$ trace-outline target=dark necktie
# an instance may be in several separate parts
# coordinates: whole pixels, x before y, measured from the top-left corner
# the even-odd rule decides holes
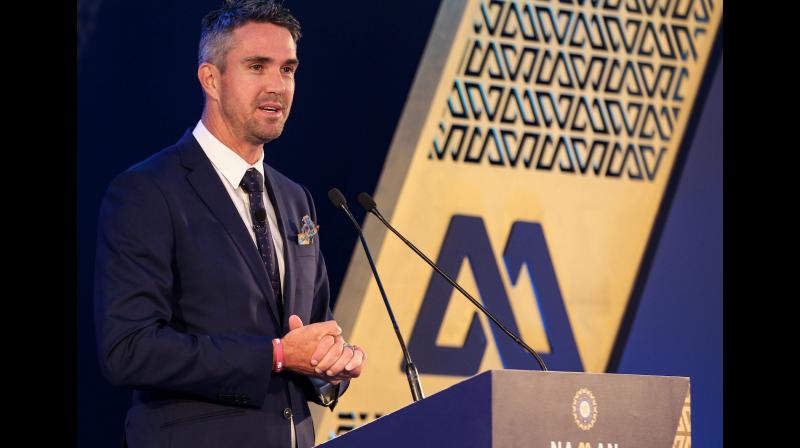
[[[268,273],[271,285],[277,301],[278,306],[281,307],[282,303],[280,277],[276,254],[267,220],[267,216],[262,197],[262,192],[264,188],[264,183],[262,175],[255,168],[250,168],[246,172],[240,184],[244,190],[248,193],[249,199],[249,206],[258,248],[260,255]]]

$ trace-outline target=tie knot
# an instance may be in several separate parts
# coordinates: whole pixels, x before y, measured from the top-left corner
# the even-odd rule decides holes
[[[245,191],[249,193],[254,193],[263,191],[264,185],[263,178],[261,174],[254,168],[249,168],[246,172],[240,184]]]

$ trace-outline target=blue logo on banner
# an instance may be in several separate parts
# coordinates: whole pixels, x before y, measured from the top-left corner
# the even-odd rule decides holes
[[[512,226],[503,255],[506,270],[513,286],[517,283],[523,268],[528,270],[550,348],[550,353],[540,353],[549,369],[565,371],[584,371],[582,366],[542,229],[540,223],[517,221]],[[436,341],[453,288],[437,274],[433,272],[409,341],[408,347],[420,373],[462,376],[470,376],[477,373],[486,348],[487,338],[480,324],[477,310],[473,316],[463,346],[459,348],[437,346]],[[454,215],[451,219],[437,262],[440,267],[451,276],[456,275],[465,257],[473,272],[481,302],[491,312],[513,333],[520,334],[494,255],[483,220],[474,216]],[[534,358],[491,322],[493,336],[504,368],[534,370],[539,368]],[[468,300],[460,297],[453,300]]]

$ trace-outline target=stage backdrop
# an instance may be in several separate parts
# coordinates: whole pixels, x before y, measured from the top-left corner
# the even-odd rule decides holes
[[[624,1],[447,1],[437,2],[286,2],[303,23],[295,103],[283,137],[266,146],[267,161],[309,188],[317,201],[322,247],[328,264],[337,317],[350,341],[364,346],[370,355],[366,374],[354,384],[334,412],[315,412],[318,442],[411,403],[400,350],[355,234],[341,215],[327,203],[326,191],[335,185],[344,191],[365,231],[388,294],[428,395],[489,368],[536,369],[534,362],[372,217],[365,218],[354,197],[361,191],[372,193],[385,216],[542,356],[551,370],[691,376],[691,427],[683,428],[698,446],[722,446],[722,3],[708,0]],[[216,2],[195,2],[190,6],[148,1],[133,3],[79,0],[78,47],[78,257],[78,429],[80,446],[113,446],[120,436],[130,392],[110,388],[99,375],[92,319],[91,282],[97,207],[109,179],[131,164],[170,144],[198,120],[203,100],[195,75],[199,20]]]

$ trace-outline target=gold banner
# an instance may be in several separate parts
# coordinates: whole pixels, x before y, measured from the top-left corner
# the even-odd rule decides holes
[[[393,141],[375,195],[379,210],[410,240],[447,270],[456,280],[544,357],[550,369],[604,372],[698,93],[721,20],[723,2],[678,0],[582,1],[443,1]],[[418,366],[427,396],[480,372],[500,368],[537,368],[530,357],[503,335],[460,294],[448,286],[373,217],[363,226],[401,331]],[[334,313],[349,340],[365,347],[370,356],[364,376],[353,383],[334,413],[315,411],[318,443],[412,402],[397,341],[361,248],[356,246]]]

